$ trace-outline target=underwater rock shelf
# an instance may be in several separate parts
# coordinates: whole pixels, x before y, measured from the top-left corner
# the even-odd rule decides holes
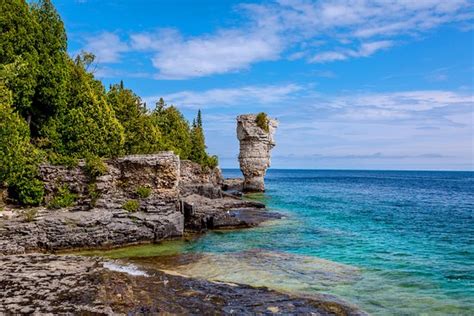
[[[363,315],[358,310],[327,298],[321,299],[298,298],[261,287],[257,288],[250,286],[192,279],[184,276],[167,274],[158,270],[149,270],[139,273],[134,269],[135,273],[119,272],[106,267],[113,266],[120,268],[120,264],[112,263],[96,258],[73,256],[62,256],[38,254],[0,256],[0,313],[26,314],[30,313],[43,314],[90,314],[101,315],[124,314],[154,314],[163,313],[204,315],[227,314],[272,314],[276,313],[289,314],[324,315]],[[127,265],[121,268],[127,272]]]

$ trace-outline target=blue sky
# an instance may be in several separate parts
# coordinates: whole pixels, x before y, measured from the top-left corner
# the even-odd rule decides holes
[[[473,31],[474,9],[471,0],[344,0],[322,1],[291,0],[273,1],[206,1],[176,0],[172,1],[118,0],[56,0],[55,4],[66,25],[71,56],[85,50],[96,54],[95,74],[107,84],[122,80],[152,108],[159,97],[181,109],[188,119],[192,119],[198,109],[202,110],[209,152],[220,156],[221,167],[237,167],[238,144],[235,133],[235,118],[238,114],[264,111],[281,122],[276,137],[277,145],[272,153],[272,168],[362,169],[418,169],[473,170],[473,128],[474,48]]]

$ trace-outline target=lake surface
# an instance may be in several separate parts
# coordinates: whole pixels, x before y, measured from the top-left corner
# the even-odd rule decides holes
[[[474,172],[356,171],[304,170],[269,170],[266,179],[267,193],[250,196],[265,202],[269,208],[285,215],[284,219],[271,222],[254,229],[223,232],[212,232],[190,242],[175,241],[156,246],[144,246],[121,252],[117,250],[111,253],[112,257],[127,257],[146,264],[160,261],[162,257],[182,259],[171,264],[174,270],[193,276],[217,280],[267,286],[284,291],[309,294],[318,293],[333,295],[374,315],[444,315],[449,314],[474,315]],[[240,176],[240,170],[223,170],[226,177]],[[193,258],[186,261],[186,255]]]

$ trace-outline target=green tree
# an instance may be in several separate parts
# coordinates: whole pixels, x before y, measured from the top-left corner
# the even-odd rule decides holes
[[[158,127],[154,125],[152,119],[148,114],[145,106],[140,99],[132,90],[124,88],[123,82],[111,86],[107,94],[107,98],[108,102],[115,112],[117,118],[124,128],[125,138],[124,149],[126,154],[141,154],[154,153],[162,149],[161,138],[161,134]]]
[[[37,178],[38,174],[38,166],[41,160],[38,150],[31,145],[30,140],[29,128],[25,120],[15,111],[11,105],[12,101],[12,94],[6,87],[4,83],[0,81],[0,186],[5,186],[9,189],[10,196],[18,200],[20,203],[28,205],[38,205],[43,200],[44,188],[43,183]]]
[[[33,98],[32,111],[33,116],[32,127],[32,131],[35,135],[49,117],[53,116],[66,106],[67,102],[67,93],[68,71],[67,38],[63,23],[59,15],[50,0],[40,0],[32,5],[32,12],[39,28],[36,47],[39,59],[35,93]]]
[[[175,106],[166,106],[162,98],[160,99],[154,112],[153,113],[153,121],[156,126],[158,126],[162,136],[163,149],[172,151],[176,154],[180,156],[181,159],[188,159],[191,151],[191,140],[189,123],[186,120],[180,111]]]
[[[207,157],[205,141],[202,125],[201,111],[199,110],[196,118],[193,122],[191,130],[191,148],[189,156],[189,159],[195,162],[202,164],[206,161]]]
[[[39,57],[36,49],[39,26],[32,14],[30,8],[25,0],[9,0],[0,2],[0,64],[5,65],[14,63],[27,65],[24,67],[18,68],[19,72],[7,82],[3,82],[12,93],[12,103],[22,116],[29,121],[32,119],[32,101],[34,96],[37,83],[37,77],[39,69]]]
[[[67,88],[70,101],[67,108],[62,111],[55,117],[49,120],[43,131],[46,138],[45,144],[53,151],[63,155],[69,155],[82,158],[90,154],[100,156],[112,157],[123,154],[124,134],[123,128],[115,116],[115,112],[107,102],[105,90],[100,81],[94,79],[93,75],[85,70],[83,59],[79,56],[75,62],[69,61],[70,83]]]

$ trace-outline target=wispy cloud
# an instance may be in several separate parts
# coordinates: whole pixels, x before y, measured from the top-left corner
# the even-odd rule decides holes
[[[167,103],[175,104],[182,108],[196,109],[199,108],[209,108],[252,103],[261,105],[264,104],[273,104],[282,102],[304,88],[295,84],[287,84],[285,85],[251,86],[247,86],[235,88],[212,89],[203,91],[184,91],[168,94],[162,96]],[[158,100],[160,96],[152,96],[143,98],[149,104],[153,104]]]
[[[96,57],[96,63],[115,63],[120,61],[121,54],[130,50],[128,44],[121,40],[119,36],[114,33],[108,32],[103,32],[93,36],[89,36],[85,38],[85,44],[83,50],[88,52],[92,52]]]
[[[196,36],[187,36],[174,29],[163,29],[134,33],[124,39],[113,33],[107,32],[86,38],[85,50],[91,51],[97,55],[98,62],[109,63],[119,62],[122,54],[131,51],[145,51],[157,71],[156,79],[186,79],[235,72],[246,69],[257,62],[281,59],[284,52],[292,50],[287,60],[303,59],[315,63],[325,63],[370,56],[380,51],[397,45],[411,38],[445,24],[455,24],[462,28],[474,18],[471,0],[431,0],[423,1],[401,0],[396,1],[376,0],[324,0],[320,1],[298,0],[281,0],[262,4],[245,3],[237,6],[244,18],[239,25]],[[307,43],[318,43],[311,46]]]
[[[340,51],[334,51],[318,53],[313,57],[309,59],[309,62],[321,63],[341,60],[345,60],[349,58],[367,57],[381,50],[386,49],[394,45],[394,41],[383,40],[385,41],[379,41],[363,43],[360,46],[357,50],[344,49]]]

